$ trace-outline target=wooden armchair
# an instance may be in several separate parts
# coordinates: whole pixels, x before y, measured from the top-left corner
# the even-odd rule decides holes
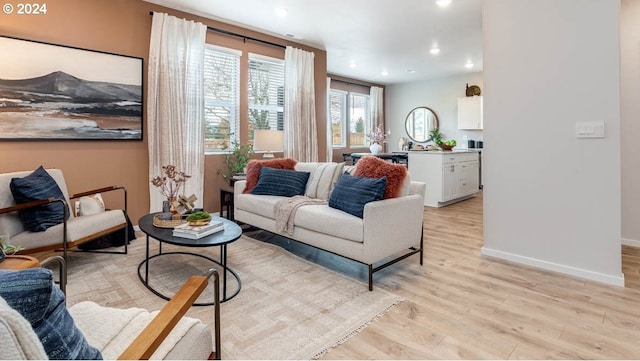
[[[91,302],[81,302],[68,309],[76,327],[80,330],[89,344],[99,350],[105,359],[120,359],[133,360],[154,358],[173,359],[221,359],[219,275],[215,269],[210,269],[205,276],[192,276],[165,306],[151,319],[151,315],[140,309],[119,309],[99,306]],[[0,348],[0,359],[46,358],[38,337],[27,321],[18,314],[16,323],[16,311],[7,306],[2,305],[4,301],[0,297],[0,337],[8,343]],[[212,344],[211,328],[199,320],[183,316],[206,287],[212,275],[214,279],[215,294],[214,317],[214,348]],[[116,338],[105,341],[105,332],[110,332],[116,335],[125,335],[123,339]],[[126,315],[130,315],[132,311],[136,312],[136,317],[128,320]],[[129,334],[138,336],[129,344]],[[179,325],[189,324],[188,329]],[[166,339],[168,344],[162,344]]]
[[[149,359],[168,335],[174,327],[196,300],[206,287],[208,283],[208,279],[212,276],[214,277],[215,299],[214,312],[214,329],[215,349],[209,354],[209,359],[221,359],[220,313],[219,276],[215,269],[210,269],[208,273],[204,276],[192,276],[175,295],[163,308],[157,316],[151,322],[118,358],[122,360],[128,360]]]
[[[76,194],[69,197],[64,177],[60,169],[47,169],[47,171],[56,182],[63,194],[63,198],[50,198],[31,201],[26,203],[16,204],[10,189],[11,178],[20,178],[30,175],[31,171],[16,172],[0,174],[0,233],[9,234],[11,244],[24,248],[20,253],[26,254],[58,249],[63,249],[63,259],[67,260],[67,253],[69,249],[86,242],[108,234],[118,230],[125,229],[124,252],[118,252],[126,254],[129,235],[127,221],[125,215],[127,208],[127,192],[125,187],[119,186],[110,186]],[[26,230],[18,215],[18,211],[24,210],[53,203],[60,203],[64,205],[65,222],[49,228],[42,232],[33,232]],[[123,191],[123,209],[111,210],[91,215],[79,217],[69,210],[70,200],[99,193],[104,193],[119,190]]]

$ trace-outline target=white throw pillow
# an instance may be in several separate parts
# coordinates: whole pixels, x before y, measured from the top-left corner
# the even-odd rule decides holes
[[[96,194],[91,196],[84,196],[79,198],[79,205],[78,216],[83,216],[96,214],[105,211],[105,205],[103,200],[100,194]]]
[[[310,174],[305,193],[305,196],[312,198],[324,199],[327,200],[337,181],[343,171],[344,163],[327,162],[327,163],[302,162],[296,164],[295,169],[297,171],[301,171],[310,172]]]

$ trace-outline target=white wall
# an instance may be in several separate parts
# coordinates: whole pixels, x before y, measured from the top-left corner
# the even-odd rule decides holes
[[[623,0],[621,4],[621,82],[621,139],[622,187],[622,231],[623,243],[635,246],[640,246],[640,151],[638,147],[640,143],[640,21],[640,1],[634,0]]]
[[[405,118],[411,110],[419,106],[426,106],[434,110],[439,119],[442,131],[447,139],[456,139],[459,148],[466,148],[467,144],[462,141],[464,135],[473,140],[483,140],[482,130],[457,130],[457,98],[465,96],[465,84],[480,86],[483,90],[482,72],[471,72],[467,74],[418,82],[390,85],[386,87],[385,116],[387,126],[391,131],[391,136],[388,145],[388,151],[399,151],[398,142],[400,137],[407,137],[405,126]]]
[[[619,0],[488,0],[483,5],[484,122],[485,160],[483,165],[484,191],[484,254],[617,285],[624,285],[621,267],[620,87]],[[575,124],[582,121],[605,121],[607,137],[600,139],[575,139]]]

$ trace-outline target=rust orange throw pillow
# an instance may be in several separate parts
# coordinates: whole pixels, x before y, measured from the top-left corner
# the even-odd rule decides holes
[[[374,156],[364,156],[357,163],[354,175],[362,177],[375,178],[387,177],[387,182],[384,194],[383,199],[398,197],[400,195],[404,180],[407,174],[407,170],[405,166],[399,164],[395,164],[387,162]]]
[[[259,178],[261,166],[278,169],[294,170],[297,161],[291,158],[275,158],[277,159],[263,160],[251,160],[247,165],[246,181],[246,185],[243,193],[250,193],[257,184]]]

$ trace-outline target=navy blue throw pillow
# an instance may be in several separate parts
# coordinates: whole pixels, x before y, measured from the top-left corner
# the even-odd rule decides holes
[[[291,197],[297,195],[303,195],[306,189],[306,185],[310,174],[309,172],[302,172],[291,170],[278,169],[266,167],[261,167],[258,182],[256,186],[251,192],[251,194],[262,195],[270,195]]]
[[[345,172],[338,180],[330,196],[328,204],[330,207],[338,209],[363,219],[363,214],[366,203],[383,199],[386,183],[386,177],[378,178],[370,178],[353,176]]]
[[[11,307],[20,313],[31,325],[40,340],[49,359],[103,359],[100,351],[89,345],[80,330],[76,327],[72,318],[65,306],[64,293],[53,283],[53,274],[49,269],[35,268],[17,271],[0,270],[0,295],[7,303]]]
[[[56,199],[65,198],[57,183],[44,168],[41,166],[28,176],[21,178],[12,178],[10,184],[10,188],[16,204],[19,204],[41,199],[54,198]],[[19,211],[19,216],[25,228],[30,231],[35,232],[44,231],[48,228],[61,223],[64,221],[64,205],[60,202],[55,202],[43,206],[33,207]],[[69,216],[69,211],[67,206],[67,219]]]

